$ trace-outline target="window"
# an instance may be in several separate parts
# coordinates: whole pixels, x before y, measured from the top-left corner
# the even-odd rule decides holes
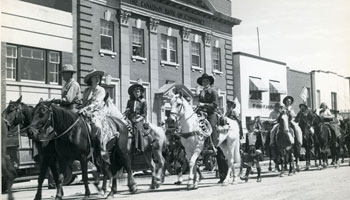
[[[7,79],[13,79],[19,81],[23,80],[57,84],[59,83],[60,77],[59,72],[61,64],[61,56],[60,52],[44,50],[30,47],[26,47],[14,45],[6,45],[6,65]]]
[[[17,61],[17,47],[15,46],[7,45],[6,48],[6,74],[7,79],[16,79],[16,75]]]
[[[337,93],[333,92],[331,92],[331,102],[332,110],[337,110]]]
[[[311,89],[307,87],[307,98],[306,102],[307,106],[309,106],[310,108],[311,104]]]
[[[19,61],[19,73],[20,79],[24,80],[39,81],[45,81],[45,74],[46,74],[44,58],[44,50],[36,49],[35,48],[21,47],[21,53]]]
[[[285,94],[287,93],[283,86],[279,81],[271,80],[269,82],[270,101],[271,102],[280,102],[280,98],[281,94]]]
[[[58,52],[54,52],[50,51],[49,54],[49,61],[48,65],[49,75],[49,83],[54,83],[58,84],[59,80],[59,73],[60,57]]]
[[[220,59],[220,48],[213,47],[212,59],[213,65],[213,69],[217,71],[221,71],[220,72],[222,71]]]
[[[113,22],[108,21],[104,20],[101,20],[100,34],[101,42],[101,49],[109,51],[113,51]]]
[[[320,90],[317,90],[316,93],[317,107],[319,107],[321,103],[320,100],[321,102],[321,97]]]
[[[143,29],[140,29],[133,27],[132,31],[133,33],[132,51],[132,55],[135,56],[145,57],[144,56],[144,40],[143,42],[144,34]]]
[[[250,100],[262,100],[262,92],[260,91],[250,91]]]
[[[200,67],[200,43],[193,42],[191,43],[192,59],[192,66]]]
[[[177,39],[178,38],[165,35],[161,35],[161,60],[164,61],[175,63],[177,62]]]

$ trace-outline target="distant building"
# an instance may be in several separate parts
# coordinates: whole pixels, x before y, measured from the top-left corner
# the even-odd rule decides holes
[[[73,43],[73,30],[72,1],[68,0],[52,0],[48,1],[40,0],[28,0],[24,1],[14,0],[2,0],[1,13],[2,22],[1,27],[2,36],[1,43],[1,55],[2,91],[1,95],[2,109],[11,100],[16,100],[21,94],[23,97],[23,102],[33,105],[37,104],[40,98],[49,99],[61,96],[61,78],[59,72],[63,64],[72,63]]]
[[[336,73],[327,71],[315,70],[310,72],[311,76],[311,80],[312,88],[311,93],[312,97],[312,104],[314,109],[318,109],[322,101],[326,103],[330,109],[334,110],[338,110],[341,112],[350,112],[350,79]]]
[[[288,95],[292,96],[294,98],[294,102],[292,106],[294,111],[297,113],[299,110],[299,104],[304,103],[311,108],[312,108],[312,101],[311,88],[312,90],[311,84],[310,73],[300,71],[288,68],[287,69],[287,87]],[[300,96],[302,92],[306,92],[306,101],[303,100]],[[303,91],[303,88],[307,88],[305,89]]]
[[[275,103],[281,102],[287,93],[287,72],[286,63],[241,52],[233,52],[234,84],[235,94],[240,103],[240,111],[243,127],[246,128],[246,122],[257,116],[267,118],[272,110]]]

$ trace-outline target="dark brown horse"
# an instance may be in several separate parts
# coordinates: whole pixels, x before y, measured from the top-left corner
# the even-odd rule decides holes
[[[340,141],[344,151],[343,154],[345,154],[345,149],[344,147],[345,145],[348,151],[348,155],[350,155],[350,118],[348,118],[341,121],[341,126],[342,132],[341,141]],[[349,167],[350,165],[350,158],[349,160]]]
[[[50,166],[56,185],[58,181],[58,174],[56,166],[56,157],[55,150],[53,142],[43,142],[34,139],[35,145],[38,151],[39,155],[39,162],[40,172],[38,180],[38,186],[36,195],[35,199],[41,199],[42,185],[46,175],[47,170]],[[4,117],[10,128],[20,125],[21,132],[26,132],[31,122],[32,122],[33,108],[22,102],[21,103],[22,96],[16,101],[10,101],[8,106],[3,113]],[[28,135],[29,138],[33,139],[30,133]]]
[[[311,123],[312,123],[313,116],[312,116],[311,112],[308,112],[307,114],[302,117],[299,121],[299,125],[302,131],[303,139],[303,146],[305,149],[305,155],[306,165],[305,170],[309,170],[310,169],[311,157],[311,152],[314,146],[314,137],[313,133],[311,129],[312,127]]]

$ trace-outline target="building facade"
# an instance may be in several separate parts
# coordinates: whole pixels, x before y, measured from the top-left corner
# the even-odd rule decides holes
[[[311,82],[312,88],[311,93],[312,97],[312,103],[313,109],[317,109],[323,101],[326,103],[330,109],[334,110],[338,110],[341,112],[350,112],[350,78],[337,74],[333,72],[317,70],[313,70],[315,71],[310,72],[311,76]]]
[[[72,63],[73,43],[73,22],[71,8],[71,1],[66,0],[60,1],[45,1],[41,0],[33,1],[3,0],[1,10],[1,33],[2,37],[1,42],[1,55],[2,83],[4,83],[2,89],[2,110],[6,102],[17,99],[22,95],[23,102],[32,105],[37,104],[40,98],[48,99],[57,97],[60,98],[61,90],[61,80],[59,72],[62,65],[66,63]]]
[[[218,1],[206,0],[197,1],[175,0],[123,0],[119,1],[113,0],[78,0],[73,3],[74,33],[76,40],[74,47],[76,65],[78,69],[78,79],[83,85],[83,77],[92,69],[104,70],[107,75],[105,86],[119,108],[123,111],[129,98],[127,90],[130,85],[137,82],[141,83],[146,89],[145,95],[148,103],[148,120],[157,123],[163,120],[164,113],[169,109],[167,98],[161,98],[164,88],[175,87],[179,84],[186,85],[184,91],[190,91],[196,94],[201,89],[197,87],[196,79],[204,73],[215,74],[215,87],[219,90],[220,100],[220,106],[224,109],[226,96],[233,96],[232,45],[232,27],[239,24],[240,20],[231,17],[231,2],[227,0]],[[192,100],[196,101],[195,94]]]
[[[311,78],[310,73],[300,71],[288,68],[287,69],[287,87],[288,95],[292,96],[294,99],[294,104],[293,102],[292,108],[295,112],[296,114],[299,110],[299,104],[304,103],[310,108],[312,108],[312,98],[311,91],[312,87],[311,82]],[[302,98],[304,95],[304,99]]]
[[[257,116],[264,118],[267,118],[272,110],[275,103],[281,102],[287,93],[287,72],[286,63],[281,62],[241,52],[233,52],[234,85],[235,95],[240,103],[240,107],[239,112],[241,116],[243,129],[246,127],[246,122],[253,119]]]

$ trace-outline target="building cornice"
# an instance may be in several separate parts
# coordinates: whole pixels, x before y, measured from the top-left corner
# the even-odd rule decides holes
[[[317,73],[315,72],[320,73],[322,73],[333,74],[343,78],[350,78],[350,77],[346,77],[342,75],[340,75],[334,72],[321,70],[312,70],[311,73]]]
[[[262,57],[261,57],[254,55],[242,52],[234,52],[232,53],[233,57],[235,55],[240,55],[253,58],[265,61],[274,63],[282,65],[285,65],[286,67],[286,63],[270,59]]]

